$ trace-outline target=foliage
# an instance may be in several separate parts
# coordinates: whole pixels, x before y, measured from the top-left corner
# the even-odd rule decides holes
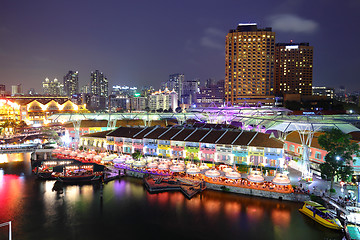
[[[352,160],[352,155],[359,155],[359,145],[354,142],[350,140],[351,136],[342,132],[342,131],[336,128],[334,128],[329,131],[319,136],[318,141],[321,147],[327,151],[328,153],[325,158],[325,163],[321,164],[320,167],[322,178],[326,179],[331,181],[331,189],[333,184],[334,178],[337,177],[344,180],[351,176],[353,172],[352,168],[350,164]]]
[[[333,188],[331,188],[330,191],[332,193],[336,193],[336,190]]]
[[[141,158],[142,157],[142,153],[138,150],[137,150],[133,153],[132,154],[133,159],[136,159],[137,160]]]

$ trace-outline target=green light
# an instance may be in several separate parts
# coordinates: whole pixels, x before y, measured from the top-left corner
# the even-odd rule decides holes
[[[142,95],[140,93],[136,93],[135,92],[134,97],[140,97]]]

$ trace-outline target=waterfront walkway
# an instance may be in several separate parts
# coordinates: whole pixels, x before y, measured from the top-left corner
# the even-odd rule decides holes
[[[145,178],[144,179],[144,183],[149,192],[152,193],[168,191],[180,191],[189,199],[190,199],[198,193],[202,192],[206,187],[205,188],[205,183],[201,181],[196,181],[188,179],[181,177],[174,177],[150,176]]]

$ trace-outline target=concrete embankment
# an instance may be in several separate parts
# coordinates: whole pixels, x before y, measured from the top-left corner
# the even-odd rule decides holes
[[[237,187],[220,185],[221,184],[214,184],[206,182],[206,186],[208,190],[209,189],[219,191],[223,191],[241,194],[255,196],[269,198],[283,200],[299,202],[301,202],[310,200],[310,199],[309,195],[304,194],[290,193],[282,193],[267,191],[260,190],[254,189]]]
[[[232,186],[226,186],[218,184],[215,184],[206,182],[206,188],[209,189],[217,191],[228,192],[247,195],[267,198],[290,201],[299,202],[309,201],[310,200],[310,196],[306,194],[294,193],[283,193],[253,189],[249,188],[244,188]],[[128,170],[126,170],[125,175],[138,178],[144,178],[144,173],[137,172]]]

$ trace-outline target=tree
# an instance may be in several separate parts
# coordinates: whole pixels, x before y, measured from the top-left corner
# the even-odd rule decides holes
[[[319,145],[329,153],[325,157],[325,163],[320,164],[320,169],[322,177],[323,178],[331,181],[331,190],[333,187],[334,178],[338,177],[343,180],[352,175],[353,171],[351,165],[350,167],[350,162],[356,160],[353,160],[352,155],[359,156],[359,146],[356,142],[351,142],[351,136],[342,132],[342,131],[336,128],[334,128],[329,131],[319,136],[318,141]]]
[[[133,153],[132,154],[133,159],[137,160],[141,158],[142,157],[142,153],[138,150],[137,150]]]

